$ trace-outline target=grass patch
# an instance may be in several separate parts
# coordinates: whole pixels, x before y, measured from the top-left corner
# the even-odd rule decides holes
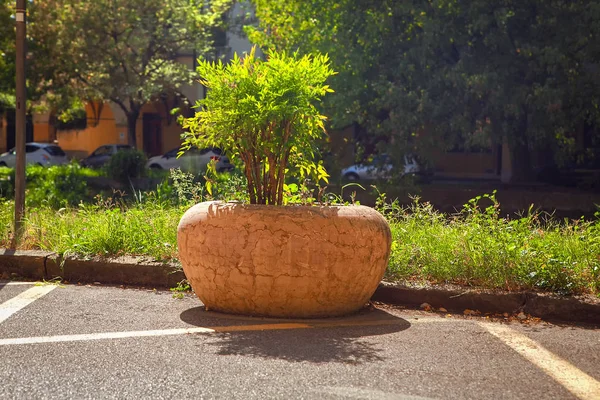
[[[549,291],[565,294],[591,293],[600,295],[600,221],[558,221],[546,218],[543,214],[532,212],[520,218],[510,219],[500,217],[498,203],[493,195],[477,197],[464,207],[463,212],[449,217],[436,211],[429,204],[416,202],[410,207],[404,208],[393,203],[384,207],[383,211],[391,225],[393,240],[391,257],[387,273],[388,279],[410,281],[426,281],[436,283],[448,283],[511,290],[527,289]],[[486,197],[492,204],[483,210],[479,206],[479,201]]]
[[[96,205],[82,205],[77,208],[65,208],[58,210],[48,207],[26,210],[26,229],[19,247],[23,249],[38,249],[52,251],[62,254],[70,254],[82,256],[108,256],[131,255],[148,256],[158,260],[170,260],[175,258],[177,253],[176,238],[176,230],[179,220],[185,211],[184,207],[164,207],[151,203],[137,203],[126,208],[112,207],[104,207]],[[0,247],[9,247],[12,230],[12,205],[5,204],[0,212]]]
[[[532,211],[520,218],[502,218],[499,214],[499,205],[492,194],[475,198],[466,205],[461,213],[449,216],[435,211],[431,205],[417,201],[409,208],[379,200],[378,207],[390,223],[393,238],[392,249],[387,275],[388,280],[417,282],[446,283],[510,290],[538,290],[566,294],[600,294],[600,219],[593,221],[557,221]],[[81,256],[106,256],[133,255],[148,256],[158,260],[171,260],[177,258],[176,229],[180,218],[191,204],[207,199],[200,193],[188,193],[180,183],[178,188],[161,194],[160,186],[154,195],[142,195],[130,204],[108,199],[96,203],[58,209],[45,205],[26,210],[26,230],[20,248],[49,250],[62,254],[73,254]],[[13,206],[11,201],[0,202],[0,247],[8,247],[12,232]],[[492,205],[485,208],[479,204],[484,200]],[[171,196],[176,196],[180,201],[173,201]]]

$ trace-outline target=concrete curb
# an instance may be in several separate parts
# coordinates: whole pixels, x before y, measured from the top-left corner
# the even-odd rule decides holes
[[[88,260],[79,259],[71,257],[61,257],[54,253],[42,251],[31,251],[0,249],[0,275],[13,275],[24,278],[43,280],[50,280],[58,278],[71,282],[79,282],[83,283],[98,282],[105,284],[167,288],[174,287],[185,277],[181,269],[175,265],[156,262],[150,262],[140,257],[122,257],[107,259],[96,258]]]
[[[500,292],[471,289],[436,287],[419,288],[392,284],[383,282],[374,293],[372,300],[395,305],[417,308],[425,302],[437,309],[442,307],[451,312],[462,312],[467,309],[491,314],[523,312],[542,320],[600,325],[600,299],[577,297],[568,297],[530,292]],[[97,258],[86,260],[69,257],[63,258],[54,253],[45,251],[0,249],[0,278],[8,278],[12,276],[40,280],[51,280],[57,278],[71,282],[108,284],[162,288],[174,287],[186,277],[177,265],[149,261],[141,257],[122,257],[107,259]]]
[[[462,313],[466,310],[472,310],[492,314],[513,313],[523,312],[532,316],[548,321],[592,324],[600,326],[600,300],[592,297],[560,296],[551,294],[531,292],[514,292],[488,291],[473,289],[461,289],[434,287],[411,287],[383,282],[378,288],[371,300],[390,304],[407,306],[413,308],[418,308],[421,304],[426,303],[437,309],[442,307],[449,311]]]

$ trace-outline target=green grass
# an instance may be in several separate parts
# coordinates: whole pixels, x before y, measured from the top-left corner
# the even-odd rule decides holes
[[[483,196],[492,199],[492,205],[483,211],[478,207],[476,200],[467,205],[461,214],[450,217],[437,212],[429,205],[416,203],[411,207],[388,206],[385,212],[391,226],[393,239],[391,257],[387,274],[388,279],[420,282],[447,283],[512,290],[524,289],[549,291],[566,294],[577,293],[587,293],[600,294],[600,221],[556,221],[534,212],[520,218],[507,219],[499,217],[499,207],[493,196]]]
[[[387,276],[388,280],[415,282],[446,283],[511,290],[523,289],[549,291],[564,294],[577,294],[584,293],[600,295],[600,221],[565,221],[545,220],[543,214],[531,213],[521,218],[506,219],[499,216],[499,206],[492,196],[483,196],[492,200],[492,205],[482,211],[475,200],[467,205],[461,214],[450,216],[436,212],[430,205],[417,202],[408,208],[382,203],[378,205],[390,223],[393,237],[392,250]],[[27,210],[27,228],[20,248],[41,249],[82,256],[142,255],[161,260],[171,260],[177,258],[176,227],[187,206],[161,202],[150,198],[127,205],[123,203],[107,201],[98,204],[63,208],[59,210],[44,206]],[[12,202],[0,203],[0,247],[7,247],[10,241],[13,213]]]
[[[165,208],[152,203],[136,204],[126,208],[85,205],[78,208],[65,208],[58,210],[47,207],[26,210],[26,229],[19,248],[28,249],[39,249],[57,252],[59,254],[75,254],[81,256],[107,256],[130,255],[148,256],[158,260],[169,260],[176,257],[176,227],[185,209],[178,207]],[[0,212],[0,247],[8,247],[12,232],[12,205],[5,203]]]

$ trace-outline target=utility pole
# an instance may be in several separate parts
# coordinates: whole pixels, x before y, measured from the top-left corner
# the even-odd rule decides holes
[[[15,212],[14,227],[13,246],[16,246],[23,232],[23,223],[25,211],[25,156],[26,128],[26,84],[25,79],[26,29],[26,0],[16,0],[16,131],[15,129],[16,141],[15,194]]]

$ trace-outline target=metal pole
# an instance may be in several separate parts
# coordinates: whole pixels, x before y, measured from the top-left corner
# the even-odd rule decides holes
[[[15,132],[16,138],[15,196],[15,209],[14,230],[13,245],[16,246],[23,232],[23,224],[25,209],[24,205],[25,195],[25,153],[26,131],[26,84],[25,80],[26,26],[26,0],[16,0],[16,128]]]

